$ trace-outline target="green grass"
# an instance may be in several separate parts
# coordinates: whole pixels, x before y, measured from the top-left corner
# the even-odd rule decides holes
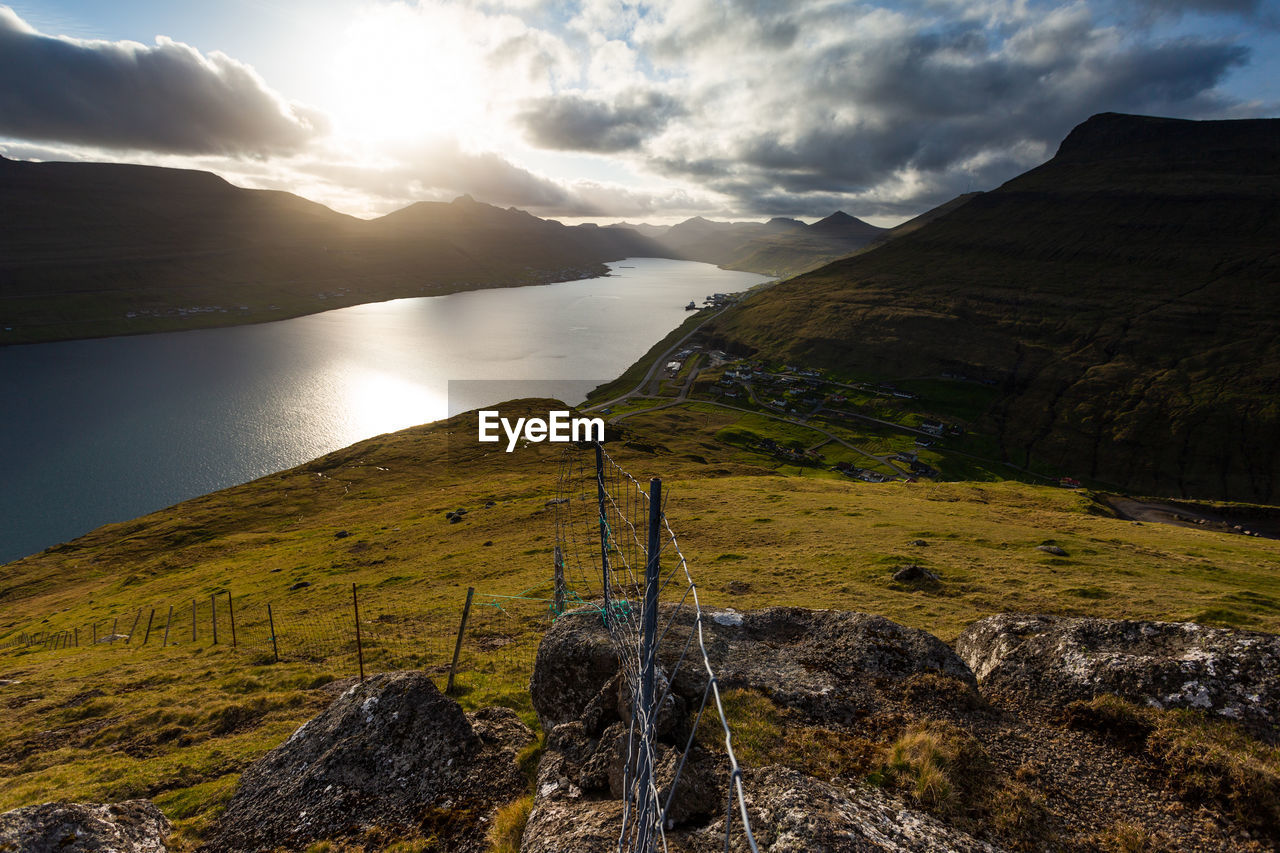
[[[152,796],[180,826],[184,844],[195,844],[222,806],[237,775],[330,701],[327,682],[356,674],[350,649],[331,650],[318,658],[274,664],[261,647],[266,601],[284,617],[279,636],[309,619],[344,619],[353,581],[360,587],[362,614],[381,630],[367,637],[375,664],[423,666],[442,680],[468,585],[487,593],[544,595],[551,574],[552,510],[559,449],[534,445],[507,456],[456,439],[475,427],[457,420],[371,439],[306,465],[98,531],[0,569],[0,642],[17,632],[82,626],[180,605],[199,598],[202,627],[210,593],[230,587],[235,596],[242,649],[177,635],[162,649],[154,629],[147,645],[118,643],[58,651],[0,651],[0,697],[8,723],[0,735],[0,810],[53,799],[91,800]],[[804,437],[807,430],[709,406],[702,409],[675,408],[634,417],[609,451],[638,479],[661,475],[668,497],[667,511],[706,605],[746,608],[786,605],[871,611],[951,640],[970,622],[994,612],[1017,611],[1181,620],[1224,609],[1248,617],[1251,629],[1280,630],[1280,543],[1195,529],[1132,524],[1099,514],[1089,494],[1014,482],[863,484],[826,471],[784,476],[765,458],[715,438],[740,421],[772,435]],[[532,722],[527,686],[534,648],[546,625],[545,604],[476,598],[458,697],[466,708],[505,703]],[[943,579],[934,587],[913,590],[891,582],[895,566],[922,561]],[[832,744],[821,732],[809,732],[802,747],[818,768]],[[1035,547],[1050,538],[1068,550],[1070,559],[1049,558]],[[463,523],[449,524],[446,511],[469,508]],[[835,761],[852,767],[863,759],[851,754]],[[313,586],[289,592],[298,579]]]

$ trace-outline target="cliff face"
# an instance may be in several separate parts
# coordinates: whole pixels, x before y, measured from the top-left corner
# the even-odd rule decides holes
[[[1107,114],[1094,117],[1073,130],[1052,160],[875,251],[835,263],[768,291],[721,320],[716,331],[727,345],[788,359],[896,378],[954,372],[994,381],[1004,393],[985,416],[1011,461],[1024,462],[1033,455],[1062,469],[1140,492],[1267,502],[1280,501],[1280,403],[1280,120],[1196,122]]]

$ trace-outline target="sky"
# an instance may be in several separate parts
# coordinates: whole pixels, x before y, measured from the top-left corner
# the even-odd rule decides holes
[[[1050,158],[1069,129],[1097,112],[1114,111],[1198,119],[1271,117],[1280,114],[1280,0],[561,0],[220,0],[216,3],[175,0],[49,0],[0,5],[0,153],[14,159],[130,162],[211,170],[240,186],[288,190],[356,216],[374,217],[417,201],[447,201],[461,195],[568,221],[676,221],[697,215],[720,219],[819,218],[839,208],[876,224],[891,225],[970,190],[987,190]]]

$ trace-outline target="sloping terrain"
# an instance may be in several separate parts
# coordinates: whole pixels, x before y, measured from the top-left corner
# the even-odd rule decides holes
[[[514,209],[502,210],[463,197],[450,204],[416,205],[373,222],[352,218],[288,193],[237,188],[211,173],[130,165],[17,162],[0,158],[0,344],[158,331],[271,320],[365,302],[450,292],[477,287],[539,283],[599,274],[605,261],[663,252],[634,230],[561,225]]]
[[[1002,392],[986,414],[1009,460],[1025,465],[1032,456],[1067,472],[1141,493],[1275,503],[1280,493],[1280,297],[1280,120],[1198,122],[1103,114],[1076,127],[1051,161],[885,245],[767,290],[718,320],[712,332],[723,347],[779,360],[831,367],[878,379],[939,376],[990,383]]]
[[[20,632],[79,630],[77,646],[0,649],[0,702],[9,723],[0,734],[0,809],[57,799],[88,801],[150,797],[195,841],[226,802],[241,771],[327,704],[357,671],[354,649],[333,647],[273,663],[271,644],[262,644],[262,604],[272,601],[282,656],[304,626],[346,625],[355,582],[367,628],[385,615],[412,615],[413,643],[393,648],[405,664],[444,678],[468,585],[486,593],[546,595],[554,542],[553,512],[560,448],[540,445],[494,454],[465,439],[475,431],[474,415],[375,438],[285,472],[180,504],[0,567],[0,647]],[[782,477],[769,458],[718,441],[723,418],[670,409],[630,419],[608,451],[635,477],[662,476],[671,520],[707,607],[797,606],[873,612],[950,641],[977,618],[1004,611],[1201,621],[1275,632],[1280,624],[1280,544],[1271,540],[1115,519],[1081,492],[1013,483],[863,484],[829,471]],[[527,686],[532,660],[510,652],[536,643],[539,623],[525,622],[510,600],[477,598],[471,620],[490,618],[486,665],[462,673],[464,708],[508,703],[533,721]],[[222,589],[233,591],[240,650],[208,641],[209,595],[218,594],[220,619],[229,618]],[[893,575],[904,564],[923,565],[942,579],[935,584],[898,582]],[[88,623],[111,627],[115,641],[92,644]],[[200,599],[200,641],[192,639],[191,607]],[[1069,556],[1055,556],[1036,546],[1055,541]],[[545,411],[550,401],[530,401],[527,409]],[[165,614],[176,604],[172,634]]]

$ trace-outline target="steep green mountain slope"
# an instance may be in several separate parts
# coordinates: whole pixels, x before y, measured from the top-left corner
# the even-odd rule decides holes
[[[158,331],[271,320],[369,301],[451,292],[476,287],[538,283],[601,273],[603,261],[661,253],[662,249],[634,231],[587,226],[569,227],[515,210],[501,210],[464,197],[451,204],[416,205],[373,222],[352,218],[288,193],[237,188],[211,173],[130,165],[16,162],[0,158],[0,344]]]
[[[986,415],[1010,460],[1024,464],[1032,455],[1069,472],[1146,493],[1271,502],[1280,501],[1280,158],[1280,120],[1197,122],[1106,114],[1094,117],[1073,130],[1051,161],[887,244],[769,289],[717,320],[713,330],[722,346],[785,360],[840,368],[881,379],[946,375],[994,383],[1002,393]]]

